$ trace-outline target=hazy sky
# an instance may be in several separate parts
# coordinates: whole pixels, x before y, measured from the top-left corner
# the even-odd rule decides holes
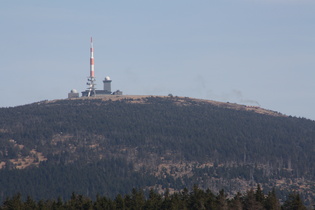
[[[309,118],[315,120],[315,0],[189,0],[116,0],[98,1],[58,0],[50,1],[36,0],[24,1],[1,0],[0,15],[0,55],[1,67],[0,88],[0,107],[16,106],[44,100],[67,98],[68,92],[74,88],[81,92],[87,88],[86,81],[89,74],[89,36],[93,36],[95,52],[95,72],[98,89],[102,89],[102,81],[106,75],[112,78],[112,90],[122,90],[125,95],[166,95],[183,96],[252,105],[257,105],[289,115]]]

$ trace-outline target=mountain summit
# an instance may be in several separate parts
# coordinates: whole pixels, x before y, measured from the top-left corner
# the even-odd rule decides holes
[[[275,187],[281,194],[293,189],[301,193],[306,200],[314,197],[315,141],[315,121],[288,116],[258,107],[180,97],[132,96],[105,96],[99,97],[49,101],[44,101],[22,106],[0,109],[0,193],[3,198],[18,192],[39,199],[55,198],[59,196],[66,198],[73,192],[95,197],[97,193],[111,196],[127,193],[134,188],[163,190],[167,188],[174,191],[197,184],[201,188],[209,188],[217,193],[222,188],[231,195],[248,190],[259,184],[267,191]]]

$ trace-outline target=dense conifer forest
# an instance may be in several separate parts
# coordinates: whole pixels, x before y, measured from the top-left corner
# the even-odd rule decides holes
[[[252,189],[243,194],[238,193],[232,198],[228,198],[226,193],[222,189],[218,194],[214,194],[210,189],[204,190],[200,189],[195,185],[191,191],[189,191],[185,188],[179,192],[176,192],[171,194],[167,188],[162,195],[151,189],[146,193],[142,190],[133,188],[131,192],[123,196],[119,194],[113,199],[103,196],[98,195],[95,200],[79,194],[72,193],[71,198],[64,202],[60,197],[54,201],[53,199],[36,201],[29,196],[23,201],[20,194],[17,194],[5,200],[0,208],[1,209],[27,209],[34,210],[38,209],[57,210],[67,210],[71,209],[76,210],[80,209],[89,210],[163,210],[179,209],[184,210],[213,210],[217,209],[224,210],[224,209],[241,210],[307,210],[299,194],[294,192],[287,195],[287,199],[281,204],[276,194],[275,190],[270,191],[266,196],[263,192],[258,184],[256,191]]]
[[[259,183],[262,187],[265,194],[276,188],[279,198],[285,200],[289,192],[296,191],[307,205],[312,205],[315,196],[315,145],[315,122],[307,119],[281,115],[277,112],[227,103],[216,103],[209,101],[177,97],[149,97],[135,98],[122,96],[118,98],[112,97],[105,98],[47,101],[21,106],[0,109],[0,197],[2,201],[8,196],[13,196],[19,192],[23,195],[29,195],[36,201],[55,198],[59,196],[64,200],[71,199],[71,193],[75,192],[85,197],[96,198],[98,193],[112,200],[119,194],[125,196],[132,188],[148,190],[152,188],[160,193],[166,189],[178,192],[186,187],[191,189],[195,183],[202,189],[209,189],[216,193],[223,189],[230,196],[235,196],[238,192],[245,193]]]

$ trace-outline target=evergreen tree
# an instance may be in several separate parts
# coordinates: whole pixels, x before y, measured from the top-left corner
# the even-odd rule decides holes
[[[122,198],[121,194],[118,194],[115,199],[115,201],[114,199],[116,209],[123,210],[126,208],[125,205],[123,197]]]
[[[132,189],[131,198],[131,202],[132,208],[130,209],[136,210],[140,210],[144,208],[145,202],[145,198],[142,190],[138,190],[134,188]]]
[[[27,198],[24,204],[24,207],[22,207],[26,210],[33,210],[37,208],[37,205],[35,201],[29,196],[27,196]]]
[[[227,196],[225,193],[223,189],[221,190],[220,190],[216,200],[217,206],[216,204],[216,209],[221,210],[226,210],[228,209]]]
[[[163,200],[161,209],[166,209],[164,210],[169,209],[171,208],[171,203],[170,192],[168,188],[166,188],[163,195],[164,199]]]
[[[155,190],[151,188],[149,192],[149,196],[147,200],[145,205],[145,209],[148,209],[157,210],[161,209],[162,203],[162,196],[155,191]]]
[[[205,198],[206,196],[205,203],[205,207],[207,210],[214,209],[215,209],[216,205],[216,196],[212,193],[210,189],[207,189],[205,193]]]
[[[174,210],[179,209],[183,210],[187,210],[189,208],[186,205],[187,201],[185,201],[181,200],[181,197],[179,193],[174,193],[171,197],[170,208],[168,209]]]
[[[249,210],[254,210],[252,209],[258,210],[262,210],[264,209],[263,204],[256,200],[256,196],[252,188],[251,190],[247,191],[247,193],[244,200],[244,209]]]
[[[266,210],[280,210],[281,208],[281,206],[279,200],[276,195],[275,189],[273,188],[271,192],[269,192],[265,200],[265,204],[264,206]]]
[[[22,210],[23,208],[23,204],[21,199],[21,195],[22,194],[18,193],[15,195],[11,198],[12,199],[8,198],[3,202],[3,206],[2,209],[9,210]]]
[[[73,192],[70,200],[67,205],[67,209],[71,209],[76,210],[81,209],[88,210],[92,209],[93,205],[92,206],[92,202],[89,198],[82,196],[84,195],[78,195],[74,193]]]
[[[102,197],[98,195],[97,194],[96,200],[93,205],[93,208],[96,210],[109,210],[114,209],[115,206],[114,205],[112,201],[108,198],[104,196],[105,197]]]
[[[306,210],[306,207],[305,207],[299,194],[294,192],[289,194],[287,199],[284,203],[283,208],[285,210]]]
[[[260,184],[258,184],[257,187],[255,194],[256,201],[262,204],[264,203],[265,197],[265,196],[261,188]]]
[[[193,187],[193,191],[191,192],[188,206],[189,209],[199,210],[200,209],[205,209],[204,202],[205,198],[204,191],[200,189],[199,189],[197,185],[194,185]]]
[[[230,202],[229,205],[229,209],[234,210],[242,210],[243,208],[242,200],[242,196],[241,193],[238,192]]]
[[[133,204],[132,201],[131,196],[127,194],[127,195],[124,196],[124,202],[126,209],[132,209]]]

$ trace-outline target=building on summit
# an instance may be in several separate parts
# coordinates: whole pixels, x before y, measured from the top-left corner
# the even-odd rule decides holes
[[[82,97],[90,97],[98,95],[120,95],[124,94],[121,92],[123,91],[117,90],[114,92],[111,91],[111,83],[112,81],[110,77],[108,76],[107,75],[103,81],[103,90],[96,90],[95,85],[96,87],[96,80],[94,74],[94,50],[92,37],[91,36],[90,51],[90,75],[88,78],[88,82],[86,83],[88,86],[88,88],[84,91],[80,92],[82,93]],[[74,89],[72,89],[68,94],[68,98],[77,98],[79,97],[79,93]]]
[[[68,98],[79,98],[79,94],[77,90],[76,89],[72,89],[70,92],[69,94],[68,92]]]
[[[112,92],[111,91],[111,83],[112,81],[109,76],[108,77],[107,75],[103,81],[103,90],[99,90],[95,89],[95,94],[94,92],[90,93],[90,96],[89,94],[90,90],[89,88],[86,90],[82,92],[82,97],[86,97],[97,95],[122,95],[122,91],[116,90],[118,91]]]

